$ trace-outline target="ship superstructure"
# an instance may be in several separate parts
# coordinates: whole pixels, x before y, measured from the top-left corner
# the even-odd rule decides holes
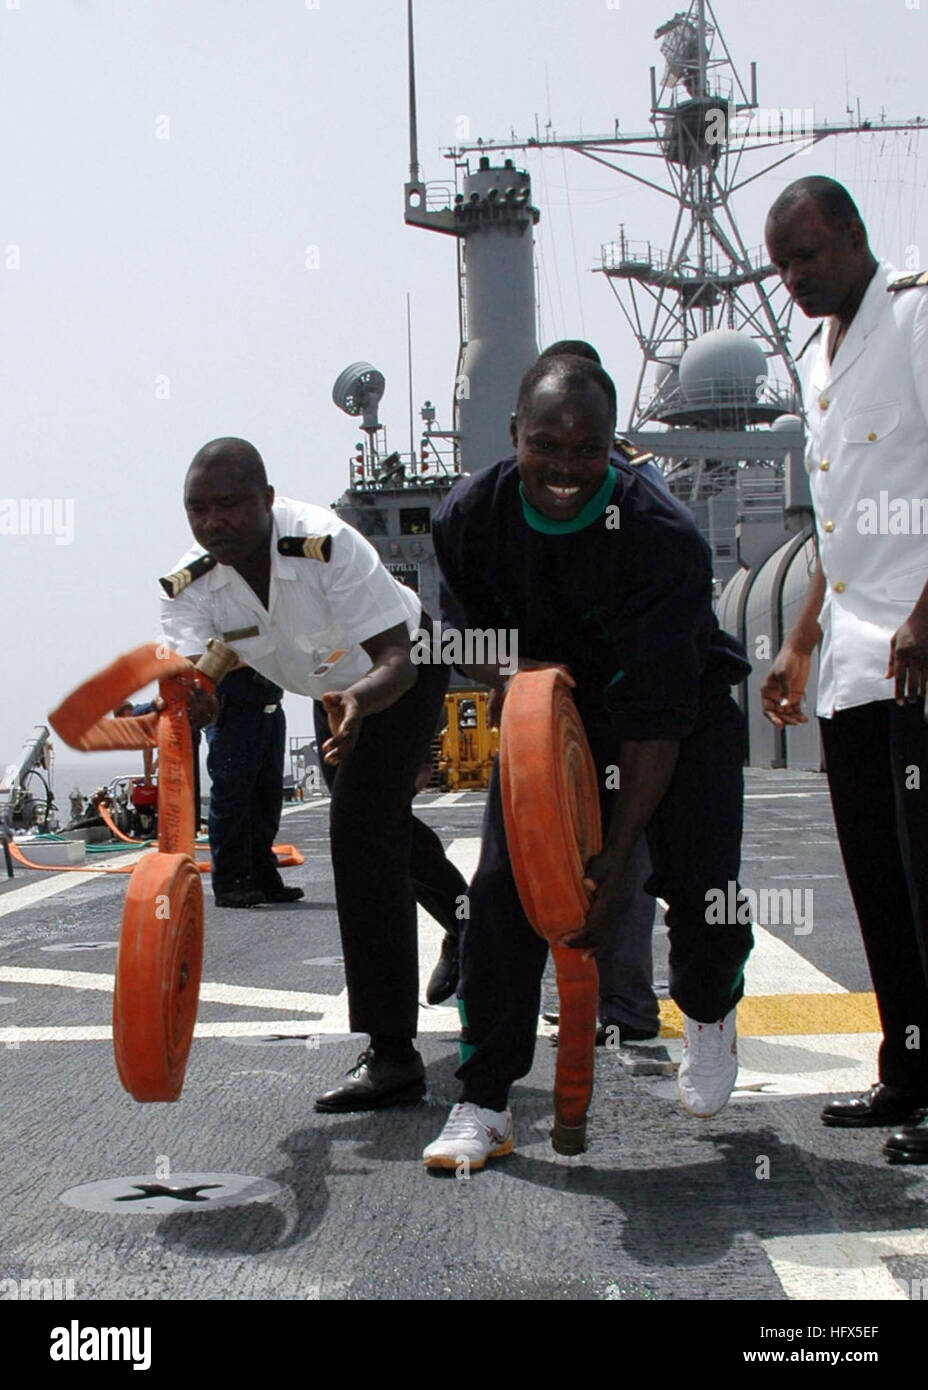
[[[390,453],[377,408],[385,387],[383,375],[369,363],[356,363],[341,372],[332,392],[336,404],[348,414],[361,417],[362,438],[350,463],[350,485],[333,508],[372,542],[388,569],[420,594],[425,611],[438,615],[438,578],[431,538],[431,516],[456,477],[490,465],[510,453],[509,420],[522,375],[538,356],[533,231],[541,215],[533,203],[530,176],[507,157],[494,164],[489,157],[479,157],[476,169],[464,171],[460,188],[423,182],[418,157],[411,3],[408,9],[410,162],[405,192],[405,222],[455,239],[459,314],[459,352],[454,384],[452,429],[442,430],[430,400],[421,409],[423,428],[418,450]]]
[[[759,103],[756,63],[743,78],[726,43],[710,0],[694,0],[655,31],[665,65],[661,78],[650,68],[650,131],[560,137],[549,130],[524,139],[486,140],[448,148],[456,183],[425,183],[418,161],[411,0],[407,0],[410,71],[410,166],[405,191],[406,223],[456,238],[461,352],[454,386],[454,428],[441,436],[450,443],[450,465],[440,479],[417,476],[427,453],[405,465],[397,454],[368,469],[366,461],[336,509],[370,535],[387,564],[432,601],[434,564],[427,529],[410,536],[404,518],[419,507],[420,527],[454,475],[486,466],[509,452],[508,422],[520,377],[537,353],[532,235],[540,214],[533,204],[529,173],[516,167],[512,157],[546,149],[569,150],[665,196],[674,213],[668,248],[630,237],[623,226],[600,250],[598,265],[642,353],[624,437],[655,457],[672,492],[691,509],[711,548],[720,619],[744,639],[756,671],[741,696],[750,720],[751,761],[759,766],[820,766],[818,736],[813,724],[779,732],[760,717],[759,684],[802,597],[813,562],[811,505],[805,471],[799,378],[793,356],[792,305],[763,249],[747,247],[734,204],[739,191],[830,136],[920,130],[923,120],[866,119],[858,112],[839,122],[821,121],[812,110],[765,107]]]
[[[602,245],[596,271],[604,277],[642,354],[625,432],[630,441],[659,459],[670,489],[691,508],[712,549],[719,591],[745,566],[756,567],[790,535],[810,525],[809,501],[801,460],[802,445],[798,409],[799,377],[793,360],[792,305],[763,249],[749,247],[740,229],[734,202],[740,190],[824,139],[842,134],[918,130],[922,119],[820,121],[813,111],[760,105],[756,63],[745,79],[735,62],[709,0],[695,0],[655,30],[665,64],[661,78],[650,68],[650,131],[594,136],[536,135],[523,140],[488,140],[455,146],[446,152],[457,168],[469,159],[548,149],[570,150],[666,197],[674,216],[666,251],[651,238],[633,239],[622,225],[615,239]]]

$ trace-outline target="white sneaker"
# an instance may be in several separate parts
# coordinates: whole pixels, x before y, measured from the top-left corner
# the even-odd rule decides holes
[[[731,1010],[723,1020],[703,1024],[684,1015],[683,1055],[678,1074],[678,1086],[681,1103],[690,1114],[702,1118],[713,1116],[725,1107],[734,1086],[738,1069],[736,1042],[735,1010]]]
[[[459,1103],[453,1107],[440,1136],[425,1148],[422,1156],[426,1167],[452,1169],[465,1164],[465,1171],[482,1169],[488,1157],[501,1157],[512,1152],[514,1145],[511,1111],[497,1112],[479,1107],[472,1103]]]

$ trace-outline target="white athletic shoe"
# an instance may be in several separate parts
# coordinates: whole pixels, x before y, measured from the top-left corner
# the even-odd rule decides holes
[[[678,1074],[678,1086],[681,1103],[690,1114],[702,1118],[711,1117],[724,1108],[734,1086],[738,1069],[736,1042],[735,1010],[731,1010],[723,1020],[703,1024],[684,1015],[683,1055]]]
[[[472,1103],[459,1103],[453,1107],[440,1136],[425,1148],[422,1155],[426,1168],[455,1169],[465,1164],[465,1171],[481,1169],[489,1157],[501,1157],[512,1152],[514,1145],[511,1111],[497,1112],[479,1107]]]

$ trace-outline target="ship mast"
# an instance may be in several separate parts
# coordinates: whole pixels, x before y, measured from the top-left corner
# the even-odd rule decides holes
[[[460,191],[442,183],[425,184],[421,178],[417,147],[412,0],[407,0],[409,67],[410,176],[405,188],[405,223],[456,237],[460,348],[454,387],[454,443],[459,470],[471,473],[490,465],[510,452],[509,418],[523,372],[537,359],[533,230],[540,217],[532,202],[530,175],[515,168],[511,158],[494,164],[482,153],[476,169],[465,172]]]
[[[458,164],[470,154],[566,148],[668,197],[677,207],[669,248],[662,253],[649,242],[631,242],[621,227],[617,240],[602,246],[598,271],[606,277],[643,354],[628,424],[634,432],[655,420],[666,420],[667,393],[649,391],[645,381],[649,366],[673,368],[689,342],[720,326],[746,332],[758,341],[770,363],[769,404],[786,411],[800,384],[789,347],[790,301],[778,292],[779,281],[762,248],[747,248],[732,206],[738,191],[824,139],[844,134],[920,130],[924,119],[819,121],[811,109],[765,108],[757,103],[756,64],[751,63],[749,83],[744,82],[717,22],[711,0],[693,0],[686,12],[678,13],[656,30],[666,64],[660,83],[651,67],[651,132],[594,136],[545,136],[457,145],[444,153]],[[745,161],[756,153],[767,157],[762,167],[745,170]],[[655,159],[663,159],[663,180],[650,175]]]

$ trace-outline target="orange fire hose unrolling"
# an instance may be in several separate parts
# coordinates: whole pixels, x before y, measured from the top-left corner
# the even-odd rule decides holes
[[[11,840],[8,846],[12,857],[25,868],[43,872],[67,873],[132,874],[135,864],[93,867],[85,865],[66,865],[37,863],[28,859],[15,840]],[[279,867],[289,867],[301,864],[306,861],[297,847],[291,844],[274,844],[272,850],[277,858]],[[201,874],[211,870],[211,861],[202,861],[196,860],[195,866]],[[150,842],[135,842],[141,847],[147,846]]]
[[[510,683],[503,708],[500,736],[500,769],[502,804],[512,869],[522,905],[533,928],[550,944],[561,1002],[555,1084],[555,1119],[551,1143],[558,1152],[575,1155],[585,1148],[586,1115],[592,1092],[599,977],[594,960],[561,943],[582,929],[589,909],[589,896],[583,885],[585,863],[601,849],[601,824],[596,771],[581,722],[569,690],[574,681],[560,668],[518,672]]]
[[[192,743],[187,707],[188,692],[196,685],[212,693],[216,681],[237,658],[232,650],[217,644],[202,657],[198,667],[154,643],[127,652],[76,690],[49,716],[49,723],[69,746],[85,750],[158,746],[158,849],[134,866],[128,887],[117,956],[113,1002],[113,1029],[116,1064],[122,1084],[139,1101],[174,1101],[180,1096],[196,1018],[203,949],[203,899],[201,879],[193,859],[195,835]],[[133,693],[157,678],[164,707],[161,712],[138,719],[106,718],[107,712],[122,705]]]
[[[68,865],[71,872],[130,873],[117,955],[113,1001],[113,1032],[116,1066],[123,1085],[137,1101],[174,1101],[180,1097],[196,1019],[203,953],[203,895],[200,873],[210,868],[210,862],[196,862],[193,750],[187,704],[190,691],[197,686],[211,693],[224,673],[238,661],[235,651],[221,643],[212,641],[196,665],[153,643],[126,653],[77,689],[49,716],[49,723],[68,745],[85,751],[158,747],[158,848],[133,866],[92,869]],[[109,712],[153,680],[158,680],[163,710],[138,718],[107,717]],[[273,846],[281,864],[304,862],[294,845]],[[134,843],[117,829],[107,809],[99,805],[100,815],[121,840]],[[13,844],[11,848],[20,862],[29,863]]]
[[[98,813],[113,836],[123,842],[141,847],[149,845],[151,841],[134,838],[125,834],[119,829],[105,804],[101,801],[96,803]],[[288,867],[304,863],[304,856],[293,844],[275,844],[271,847],[280,867]],[[195,866],[202,872],[208,872],[211,868],[211,861],[197,861]]]
[[[106,718],[110,711],[120,706],[148,683],[186,674],[190,685],[196,673],[193,663],[158,644],[149,643],[124,654],[69,695],[49,716],[50,724],[68,746],[83,751],[97,751],[154,747],[158,742],[158,714],[154,712],[144,716],[128,718]]]
[[[95,802],[97,812],[111,833],[113,837],[125,843],[140,846],[150,844],[149,840],[141,840],[127,835],[119,829],[115,821],[103,801],[99,800]]]

